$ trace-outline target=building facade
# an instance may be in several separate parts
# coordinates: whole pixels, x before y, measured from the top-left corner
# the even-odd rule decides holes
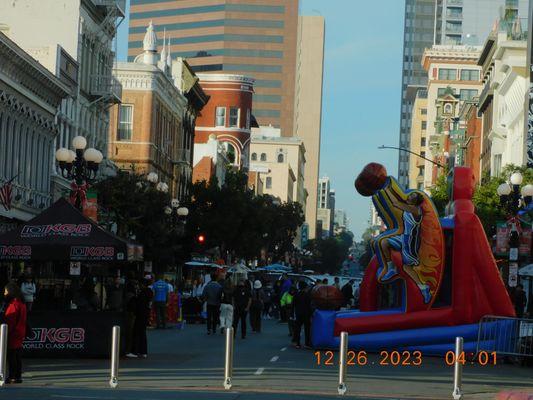
[[[404,43],[402,77],[400,132],[399,144],[401,148],[410,148],[410,124],[414,95],[409,95],[409,90],[416,90],[427,85],[427,77],[420,65],[425,48],[429,48],[433,45],[458,45],[481,46],[492,28],[494,22],[500,17],[502,12],[509,16],[527,16],[528,0],[406,0],[404,27]],[[399,154],[398,175],[400,184],[405,186],[408,182],[409,155],[401,150]]]
[[[186,195],[185,191],[192,176],[178,173],[177,167],[181,164],[191,164],[192,144],[191,140],[185,136],[184,122],[188,101],[184,94],[175,84],[172,75],[172,62],[165,45],[159,53],[157,46],[157,36],[151,23],[146,30],[143,51],[133,62],[120,62],[115,65],[114,74],[123,87],[122,104],[112,108],[110,121],[108,157],[120,168],[129,169],[133,167],[136,173],[157,172],[160,181],[168,184],[170,192],[174,198],[183,199]]]
[[[252,112],[252,98],[254,90],[254,79],[242,75],[220,74],[198,74],[201,86],[210,99],[197,120],[195,131],[195,145],[207,143],[211,135],[215,135],[216,139],[223,145],[232,166],[238,169],[248,170],[251,128],[254,123]],[[199,161],[196,157],[194,161]]]
[[[527,71],[527,36],[523,28],[524,24],[518,18],[513,21],[500,20],[499,24],[487,39],[479,59],[478,64],[482,67],[483,77],[483,88],[479,101],[479,109],[483,122],[483,136],[482,171],[493,176],[500,176],[503,168],[508,164],[523,165],[527,164],[525,133],[526,129],[525,124],[527,111],[524,100],[529,89],[529,71]]]
[[[427,124],[425,153],[429,159],[444,165],[462,165],[461,154],[465,122],[459,120],[459,111],[463,103],[478,96],[481,89],[481,70],[477,63],[480,52],[479,47],[461,46],[450,46],[438,45],[426,50],[422,59],[423,66],[428,74],[427,99]],[[425,161],[424,172],[424,189],[429,189],[435,184],[439,167],[429,161]]]
[[[21,0],[16,2],[0,1],[0,22],[11,39],[54,74],[67,81],[71,88],[71,96],[63,100],[57,118],[59,125],[59,133],[55,141],[55,148],[65,147],[70,149],[72,138],[82,135],[87,139],[88,147],[93,147],[107,155],[107,142],[109,127],[109,106],[120,102],[121,94],[121,87],[112,74],[113,62],[115,55],[112,49],[118,25],[124,17],[125,0],[40,0],[38,13],[35,8],[35,0]],[[53,182],[54,198],[69,190],[69,183],[61,177],[59,169],[54,169]],[[106,171],[105,159],[99,171]]]
[[[62,100],[70,94],[70,88],[34,59],[4,34],[0,32],[0,76],[0,232],[5,232],[16,227],[17,223],[31,219],[51,204],[51,178],[53,167],[54,141],[60,131],[56,118]]]
[[[306,152],[305,187],[309,195],[305,211],[305,220],[308,225],[309,239],[316,238],[317,205],[318,182],[320,162],[321,120],[322,116],[322,91],[325,35],[325,22],[322,16],[300,16],[298,26],[298,46],[296,76],[296,86],[294,126],[295,135],[304,141]]]
[[[318,186],[318,207],[317,211],[318,231],[320,233],[320,237],[325,238],[333,235],[335,208],[335,192],[331,189],[330,180],[328,177],[323,177],[319,179]]]
[[[171,55],[186,58],[195,72],[234,74],[250,76],[256,79],[254,99],[255,115],[260,125],[270,125],[281,128],[283,136],[293,136],[294,100],[299,0],[191,0],[174,1],[160,0],[132,0],[130,9],[129,52],[130,60],[138,54],[141,48],[145,28],[152,19],[160,35],[165,30],[171,44]]]
[[[423,157],[426,157],[427,131],[427,112],[428,108],[427,93],[427,89],[421,89],[416,92],[416,96],[413,104],[411,128],[410,139],[410,151],[415,154],[410,154],[409,161],[409,183],[408,187],[423,190],[424,186],[425,161]]]
[[[482,132],[482,121],[478,114],[478,99],[477,97],[472,100],[465,101],[459,113],[459,120],[464,121],[465,122],[464,129],[465,130],[464,135],[465,135],[463,144],[464,158],[464,166],[467,166],[471,168],[473,172],[476,184],[480,183],[481,177],[481,154]]]

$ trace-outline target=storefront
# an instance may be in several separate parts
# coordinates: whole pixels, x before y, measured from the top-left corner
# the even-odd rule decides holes
[[[28,321],[33,331],[27,337],[24,347],[27,356],[66,357],[98,357],[109,355],[110,337],[113,324],[123,326],[123,315],[121,311],[108,311],[105,286],[116,277],[124,277],[129,270],[138,270],[142,256],[142,247],[124,240],[106,231],[84,216],[65,199],[61,199],[39,215],[18,228],[0,236],[0,262],[3,269],[10,269],[10,280],[20,279],[21,273],[30,274],[35,279],[38,290]]]

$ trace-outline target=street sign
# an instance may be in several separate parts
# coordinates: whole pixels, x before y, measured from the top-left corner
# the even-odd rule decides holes
[[[518,259],[518,248],[510,248],[509,251],[509,260],[512,261],[517,261]]]
[[[509,263],[509,274],[508,283],[509,287],[516,287],[518,283],[518,264],[516,263]]]

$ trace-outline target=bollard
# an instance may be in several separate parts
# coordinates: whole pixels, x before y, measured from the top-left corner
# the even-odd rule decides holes
[[[0,387],[4,386],[6,382],[6,373],[7,375],[6,366],[7,344],[8,327],[7,324],[1,324],[0,327]]]
[[[463,394],[461,389],[462,383],[462,370],[463,366],[459,359],[461,358],[463,351],[463,337],[456,337],[455,352],[454,378],[454,387],[452,395],[454,400],[460,400]]]
[[[233,355],[234,333],[234,329],[234,327],[226,328],[225,353],[225,369],[224,388],[227,390],[231,389],[232,385],[233,360]]]
[[[118,371],[119,367],[120,345],[120,326],[113,326],[112,333],[111,361],[111,374],[109,384],[111,388],[116,388],[118,385]]]
[[[339,360],[339,378],[338,391],[339,395],[343,395],[347,392],[347,387],[345,382],[346,378],[347,359],[348,345],[348,332],[341,332],[340,339],[340,346],[339,353],[340,351]]]

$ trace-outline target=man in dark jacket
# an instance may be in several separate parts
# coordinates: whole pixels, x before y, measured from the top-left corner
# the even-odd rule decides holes
[[[241,336],[243,340],[246,336],[246,317],[251,305],[251,292],[248,284],[245,284],[244,279],[240,279],[238,285],[234,291],[234,318],[233,322],[234,334],[235,336],[240,319],[241,323]]]
[[[213,273],[211,273],[211,281],[204,287],[202,295],[203,300],[207,302],[207,334],[215,333],[219,318],[219,314],[221,302],[222,292],[223,291],[222,286],[215,280],[217,276]]]
[[[349,306],[353,297],[353,287],[354,280],[351,280],[343,286],[341,290],[342,293],[344,298],[344,306]]]
[[[311,327],[311,320],[312,314],[311,297],[306,282],[302,281],[299,284],[299,289],[293,299],[293,304],[295,319],[293,335],[293,342],[296,348],[301,348],[300,339],[302,326],[304,327],[305,337],[305,347],[308,348],[311,346],[311,339],[310,335]]]

